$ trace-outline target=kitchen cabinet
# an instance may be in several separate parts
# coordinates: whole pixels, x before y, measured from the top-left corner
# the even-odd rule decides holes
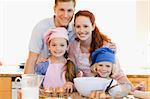
[[[11,77],[0,77],[0,99],[12,99],[12,90],[11,85],[12,87],[11,81]]]
[[[146,87],[146,91],[150,91],[150,75],[139,75],[135,74],[137,75],[127,75],[127,76],[134,86],[136,86],[141,83],[143,83]]]
[[[21,68],[20,70],[18,66],[0,66],[0,99],[12,99],[12,78],[15,77],[21,76],[22,73],[23,75],[23,71]]]

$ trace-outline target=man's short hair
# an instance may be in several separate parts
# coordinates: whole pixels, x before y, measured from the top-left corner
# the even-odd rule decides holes
[[[74,3],[74,7],[76,4],[76,0],[55,0],[55,5],[57,5],[59,1],[60,2],[68,2],[73,1]]]

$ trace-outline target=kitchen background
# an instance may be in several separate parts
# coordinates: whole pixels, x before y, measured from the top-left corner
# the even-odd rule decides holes
[[[117,45],[117,55],[119,59],[122,66],[125,67],[140,67],[149,68],[150,66],[150,10],[150,0],[77,0],[76,12],[80,9],[86,9],[92,11],[95,15],[97,24],[102,32],[108,35]],[[25,62],[28,54],[28,45],[31,33],[34,26],[41,20],[45,18],[53,16],[53,6],[54,0],[0,0],[0,59],[4,65],[17,65],[21,63]]]

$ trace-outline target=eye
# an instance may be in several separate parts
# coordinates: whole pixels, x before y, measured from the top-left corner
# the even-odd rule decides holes
[[[88,26],[89,25],[84,25],[84,28],[87,28]]]
[[[110,67],[110,65],[106,65],[106,67]]]
[[[58,10],[63,11],[65,10],[62,8]]]
[[[65,45],[63,44],[59,45],[62,47]]]
[[[57,44],[53,44],[51,45],[55,47],[56,45]]]
[[[74,26],[77,28],[80,28],[80,26],[78,25]]]
[[[73,12],[73,10],[71,9],[69,9],[68,12]]]
[[[101,66],[100,67],[104,65],[100,64],[97,66]]]

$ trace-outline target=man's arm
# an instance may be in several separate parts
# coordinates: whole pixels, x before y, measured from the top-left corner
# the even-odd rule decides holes
[[[35,73],[35,67],[39,54],[35,53],[34,53],[30,51],[28,55],[27,62],[26,60],[24,72],[26,74],[31,74]]]
[[[2,66],[2,62],[0,60],[0,66]]]

